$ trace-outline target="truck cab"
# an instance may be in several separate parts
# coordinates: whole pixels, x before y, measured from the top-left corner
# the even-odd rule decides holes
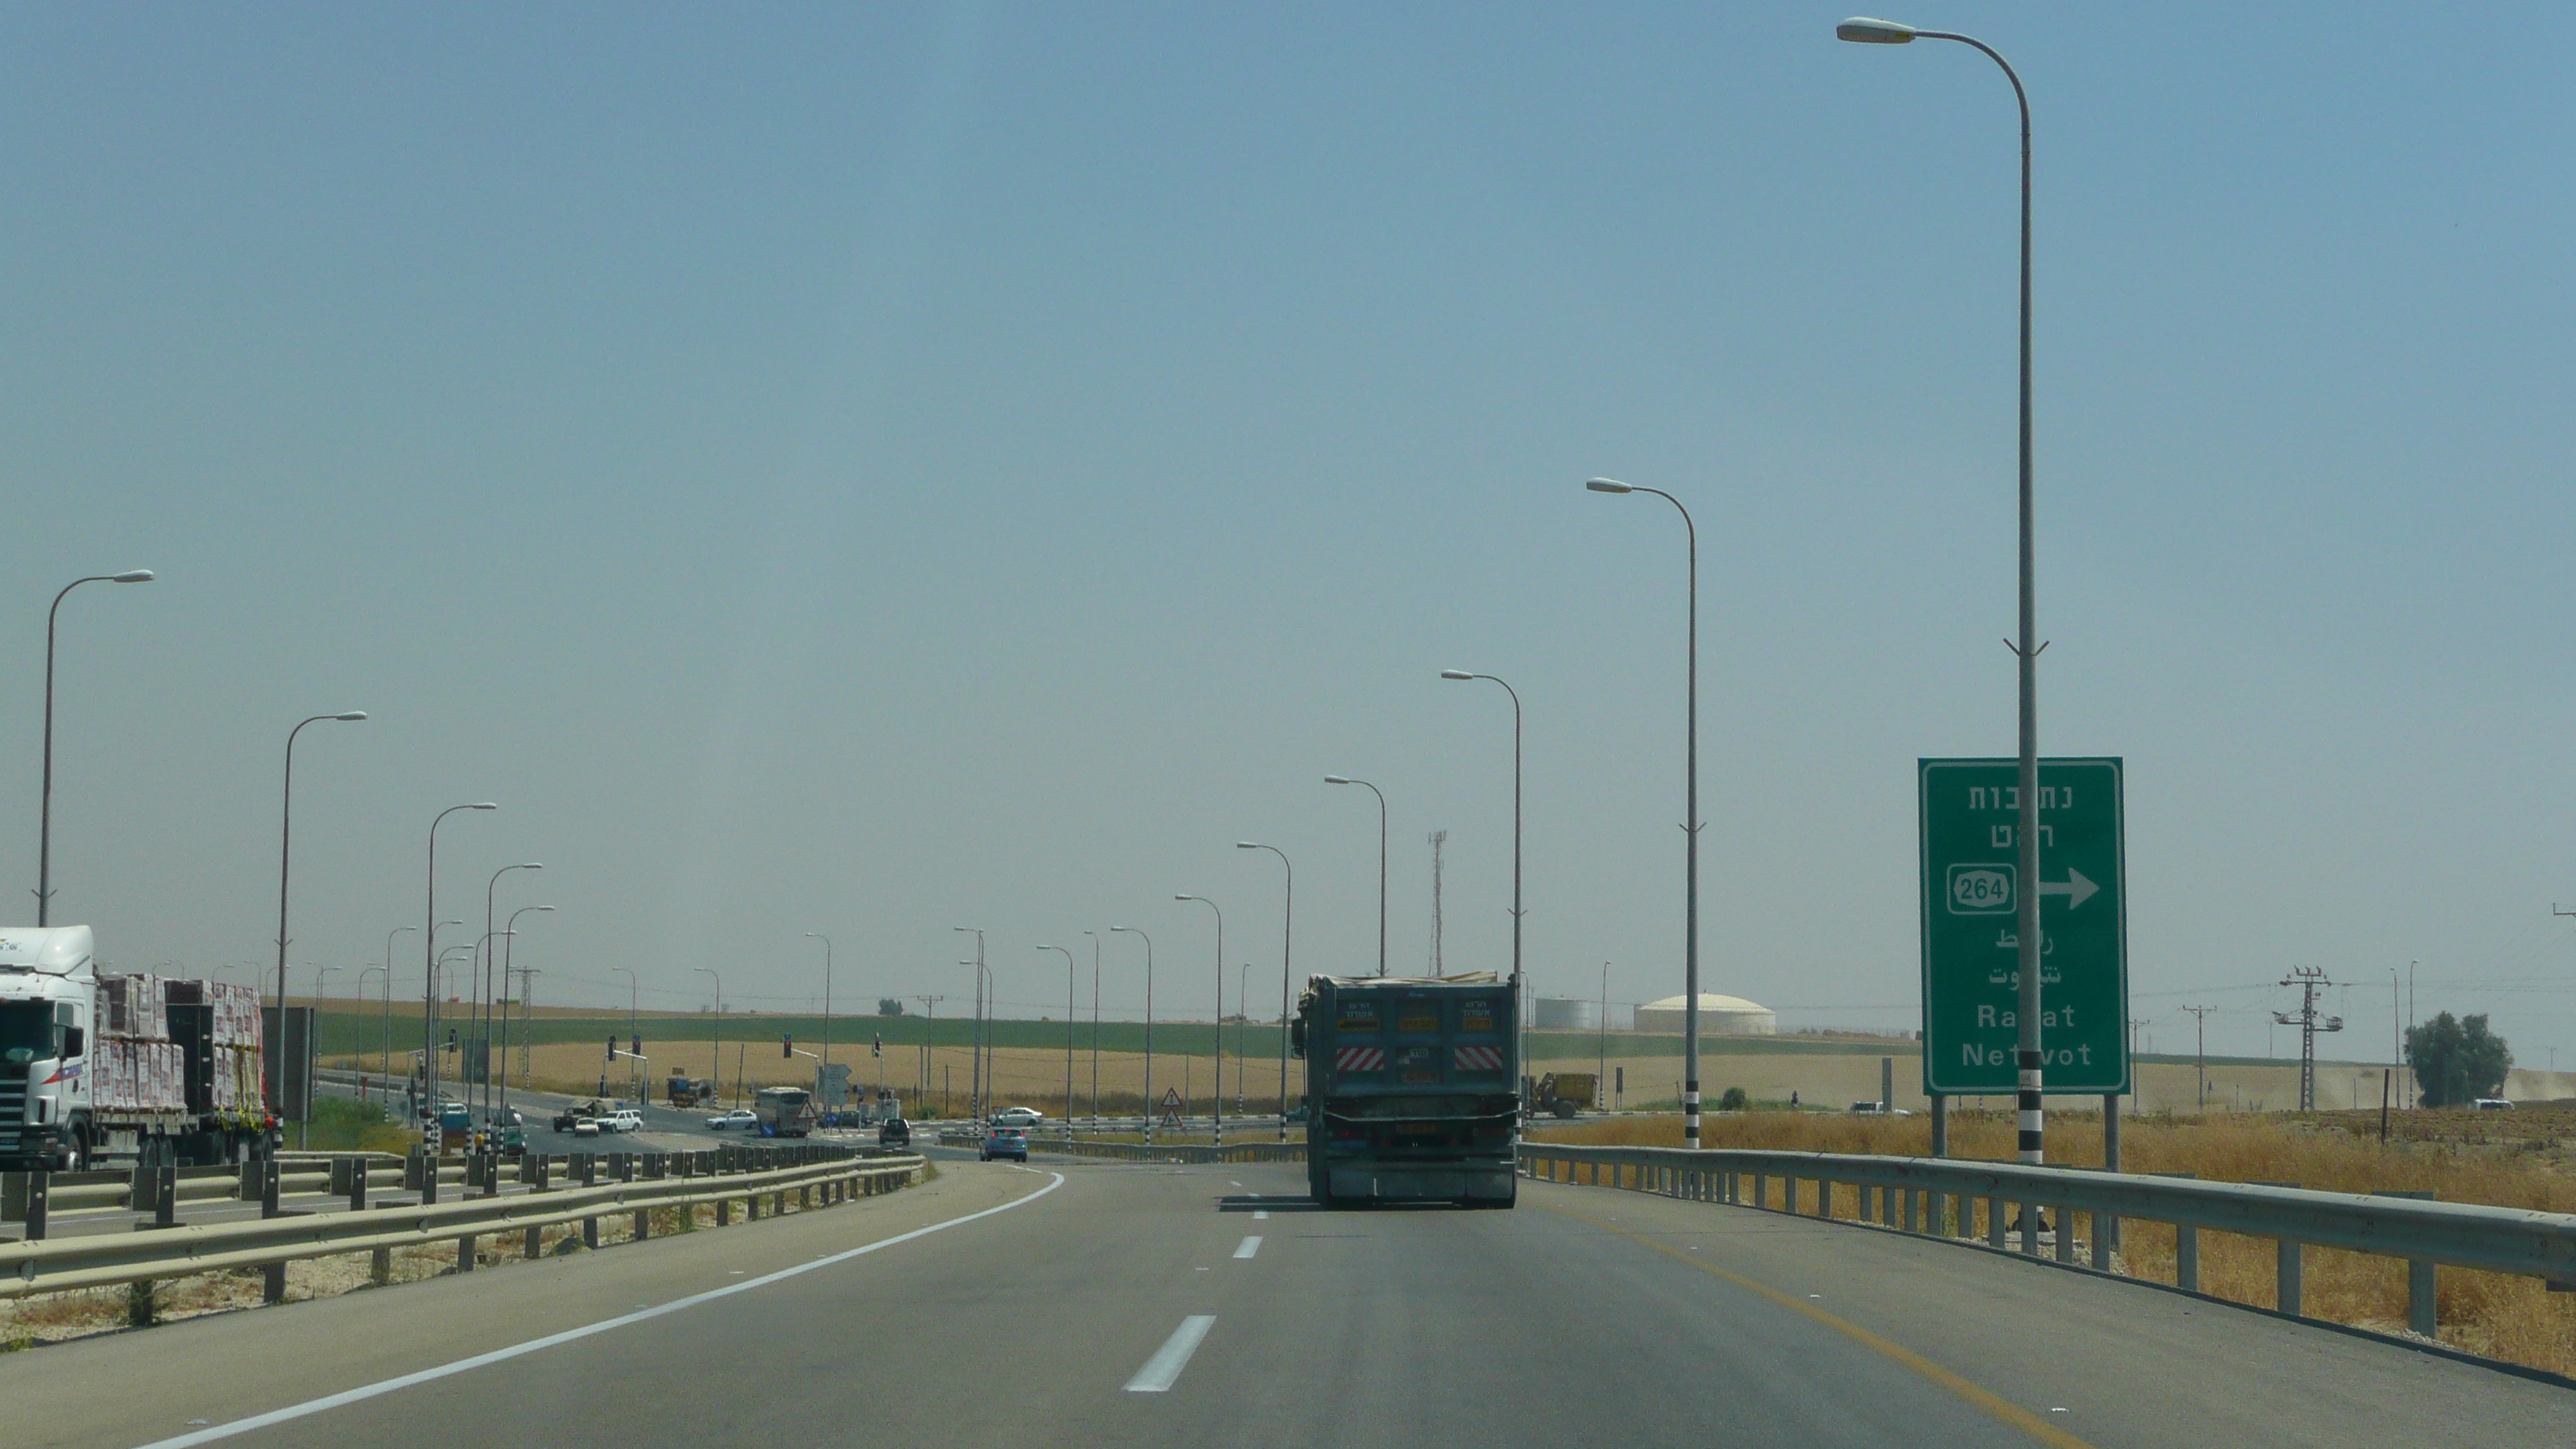
[[[96,991],[90,963],[91,933],[87,927],[0,930],[0,1165],[79,1171],[91,1165],[92,1134],[87,1130],[87,1054]]]

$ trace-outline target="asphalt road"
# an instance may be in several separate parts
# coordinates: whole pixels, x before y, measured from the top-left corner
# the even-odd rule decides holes
[[[1658,1444],[2204,1446],[2528,1445],[2563,1442],[2576,1393],[2494,1371],[2178,1296],[1870,1229],[1580,1187],[1524,1184],[1518,1211],[1314,1210],[1298,1166],[981,1165],[944,1149],[938,1181],[885,1199],[635,1247],[0,1356],[0,1393],[16,1443],[93,1446],[175,1443],[252,1419],[230,1442],[332,1449],[363,1445],[553,1446],[606,1434],[633,1445],[1067,1442],[1160,1445]]]

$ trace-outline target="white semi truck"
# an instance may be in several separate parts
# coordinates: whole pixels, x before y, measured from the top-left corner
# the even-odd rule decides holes
[[[92,961],[92,928],[76,926],[0,929],[0,1170],[82,1170],[118,1163],[210,1165],[267,1156],[277,1144],[277,1121],[262,1097],[262,1012],[250,987],[137,974],[100,974]]]

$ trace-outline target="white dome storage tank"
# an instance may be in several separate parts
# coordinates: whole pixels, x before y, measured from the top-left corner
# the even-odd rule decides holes
[[[1754,1002],[1738,997],[1702,992],[1698,998],[1698,1025],[1703,1035],[1752,1036],[1776,1035],[1778,1030],[1777,1013]],[[1679,1034],[1685,1030],[1686,997],[1677,995],[1637,1007],[1634,1027],[1641,1032]]]

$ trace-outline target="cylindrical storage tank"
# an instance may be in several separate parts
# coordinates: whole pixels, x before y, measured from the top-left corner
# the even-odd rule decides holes
[[[1542,1030],[1599,1030],[1601,1025],[1601,1003],[1593,999],[1540,998],[1535,1001],[1535,1027]]]
[[[1750,1036],[1776,1035],[1778,1029],[1776,1013],[1746,999],[1702,992],[1698,1000],[1698,1025],[1703,1035]],[[1639,1006],[1635,1013],[1635,1027],[1638,1032],[1680,1034],[1685,1028],[1685,998],[1676,996]]]

